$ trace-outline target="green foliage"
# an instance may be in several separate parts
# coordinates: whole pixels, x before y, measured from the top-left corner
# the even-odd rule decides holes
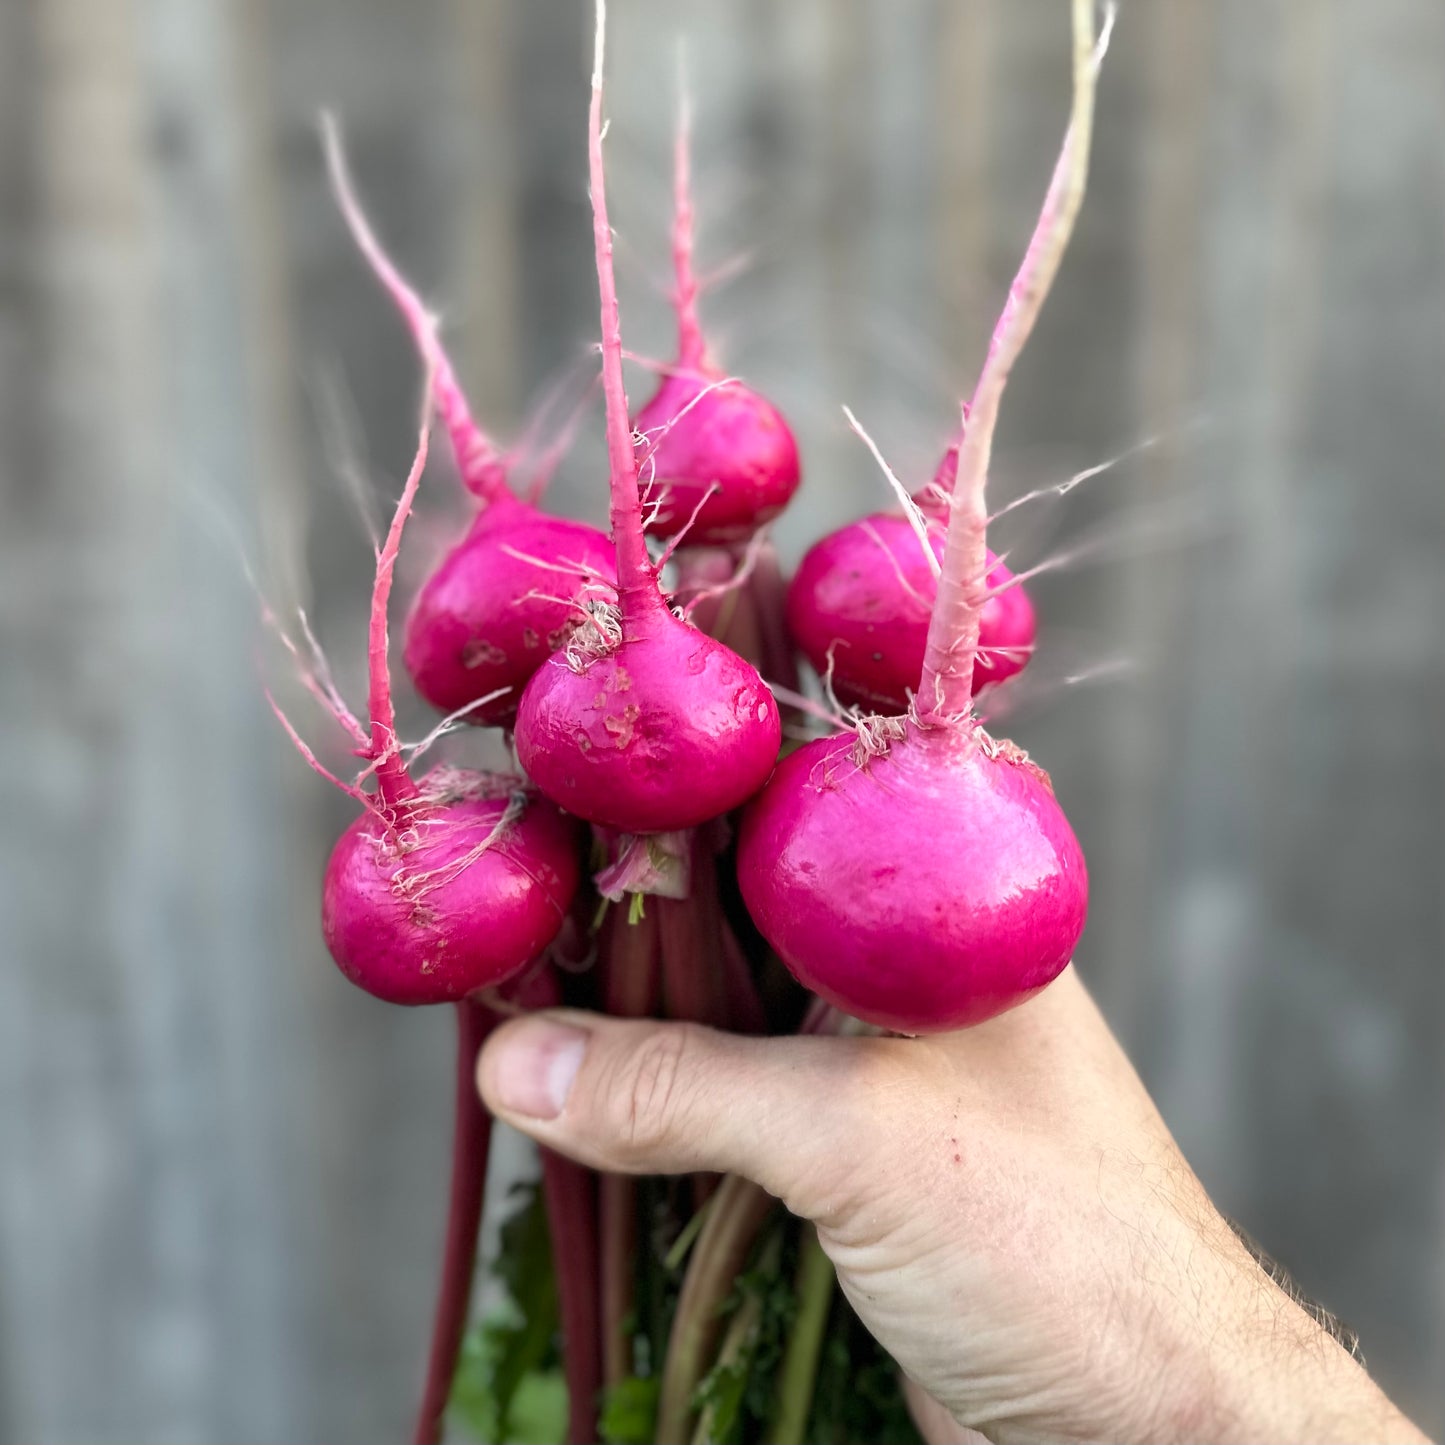
[[[788,1251],[784,1249],[785,1233],[792,1234],[784,1225],[766,1238],[751,1269],[739,1277],[722,1311],[730,1320],[717,1360],[695,1389],[694,1403],[707,1427],[707,1439],[717,1445],[736,1445],[757,1437],[771,1410],[775,1374],[796,1309]]]
[[[865,1329],[840,1291],[835,1299],[818,1370],[806,1438],[813,1445],[919,1445],[920,1439],[902,1395],[897,1366]]]
[[[604,1445],[650,1445],[654,1437],[660,1382],[657,1377],[645,1378],[631,1376],[620,1381],[605,1392],[600,1410],[599,1431]]]
[[[504,1225],[494,1276],[505,1289],[505,1300],[467,1333],[449,1403],[451,1425],[482,1445],[560,1445],[567,1433],[567,1388],[560,1366],[557,1296],[545,1212],[536,1185],[518,1186],[519,1203]],[[747,1272],[739,1277],[721,1311],[727,1323],[717,1359],[698,1386],[693,1400],[715,1445],[747,1445],[764,1437],[774,1405],[779,1365],[796,1312],[797,1231],[789,1221],[767,1231]],[[841,1292],[835,1299],[821,1353],[806,1438],[813,1445],[920,1445],[903,1400],[895,1365],[861,1325]],[[641,1181],[645,1247],[640,1252],[636,1374],[609,1389],[602,1400],[598,1433],[605,1445],[647,1445],[654,1437],[659,1384],[655,1362],[660,1362],[675,1305],[686,1245],[666,1260],[679,1238],[679,1194],[671,1181]]]
[[[522,1201],[503,1225],[494,1276],[507,1292],[504,1302],[468,1331],[452,1386],[448,1409],[455,1422],[481,1445],[557,1445],[565,1439],[568,1406],[566,1383],[558,1364],[558,1304],[545,1210],[536,1184],[517,1186]]]
[[[569,1397],[565,1376],[560,1369],[527,1372],[519,1381],[508,1411],[505,1438],[507,1445],[562,1445],[567,1436]]]

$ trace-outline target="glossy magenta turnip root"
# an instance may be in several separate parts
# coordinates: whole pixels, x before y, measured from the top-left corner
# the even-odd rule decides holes
[[[1074,99],[1070,124],[1036,230],[997,326],[966,416],[915,700],[903,716],[861,719],[853,736],[814,741],[789,757],[745,814],[738,851],[738,876],[744,900],[757,925],[799,980],[850,1014],[907,1034],[939,1031],[981,1021],[1026,999],[1066,968],[1086,920],[1087,880],[1082,853],[1045,775],[1011,744],[992,740],[973,716],[972,697],[982,620],[991,595],[985,484],[1000,399],[1063,255],[1084,192],[1096,71],[1108,33],[1095,41],[1092,0],[1075,0],[1074,20]]]
[[[645,490],[650,508],[647,531],[667,538],[687,528],[686,539],[690,545],[719,545],[746,541],[758,528],[780,515],[801,480],[798,451],[792,432],[776,408],[759,393],[707,366],[689,367],[679,360],[635,419],[641,436]]]
[[[572,643],[539,668],[522,696],[514,738],[523,768],[544,794],[579,817],[632,835],[685,829],[734,808],[756,792],[773,769],[782,732],[776,703],[754,667],[672,613],[665,600],[644,540],[636,458],[623,381],[621,334],[605,193],[601,120],[605,6],[599,3],[589,130],[590,182],[599,287],[613,541],[616,551],[617,607],[578,631]]]
[[[391,1003],[422,1004],[458,1001],[509,978],[532,960],[557,936],[579,881],[577,828],[552,804],[538,797],[521,779],[444,767],[435,769],[418,784],[409,772],[396,731],[388,658],[388,603],[402,535],[426,463],[430,420],[424,418],[413,463],[377,561],[368,638],[369,726],[363,727],[333,691],[322,694],[368,764],[361,780],[346,784],[325,771],[286,724],[310,763],[360,802],[364,812],[338,839],[326,870],[322,905],[323,933],[341,972],[363,989]],[[376,778],[373,792],[360,786],[369,774]],[[429,374],[425,410],[432,406]]]
[[[554,805],[530,792],[522,779],[442,767],[422,779],[416,797],[402,805],[391,820],[370,810],[354,821],[335,846],[325,874],[322,914],[325,941],[343,974],[374,996],[399,1005],[452,1002],[507,980],[543,952],[556,935],[579,880],[577,828]]]
[[[745,814],[739,852],[739,880],[750,915],[802,984],[845,1011],[887,1028],[910,1033],[962,1028],[1009,1008],[1048,983],[1061,971],[1083,929],[1087,910],[1087,875],[1081,850],[1043,772],[1007,746],[997,747],[978,729],[922,728],[912,722],[876,756],[850,735],[816,740],[785,758],[769,786]]]
[[[840,703],[872,711],[901,712],[907,708],[920,676],[937,583],[912,525],[900,512],[881,512],[847,524],[820,540],[805,555],[787,589],[787,622],[794,642]],[[1006,566],[988,552],[987,586],[992,594],[983,606],[973,690],[1003,682],[1023,670],[1032,654],[1037,624],[1031,600]],[[942,558],[944,522],[930,518],[930,543],[936,557]]]
[[[787,627],[794,642],[842,706],[901,713],[909,707],[923,664],[962,441],[962,429],[945,452],[930,483],[912,496],[909,517],[901,511],[880,512],[847,524],[818,541],[805,555],[787,590]],[[1006,681],[1023,670],[1032,656],[1036,627],[1034,609],[1026,592],[999,558],[988,552],[986,577],[989,594],[980,616],[972,691]],[[930,557],[926,554],[919,528],[925,529]]]
[[[593,603],[612,596],[614,559],[610,541],[598,529],[577,521],[553,517],[512,492],[509,482],[512,458],[497,447],[476,422],[438,334],[438,322],[380,245],[355,196],[335,122],[325,117],[323,133],[333,188],[340,208],[360,251],[404,318],[423,361],[433,370],[436,405],[447,430],[462,482],[480,508],[471,526],[421,587],[406,619],[403,659],[419,694],[440,711],[483,725],[508,725],[514,717],[522,689],[534,671],[562,644]]]
[[[450,551],[419,590],[406,621],[403,660],[418,692],[436,708],[449,714],[469,707],[468,718],[480,724],[507,725],[513,719],[525,684],[549,656],[565,644],[592,605],[610,598],[614,591],[612,546],[604,534],[587,524],[550,515],[507,493],[495,496],[477,516],[465,537]]]
[[[527,687],[517,725],[518,758],[541,792],[587,821],[635,835],[691,828],[731,810],[757,790],[773,769],[781,736],[777,704],[754,668],[728,648],[673,616],[660,600],[637,608],[624,622],[620,644],[598,655],[545,665]]]

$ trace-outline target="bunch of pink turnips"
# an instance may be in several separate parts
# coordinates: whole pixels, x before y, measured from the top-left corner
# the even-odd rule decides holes
[[[685,106],[675,144],[673,250],[678,347],[643,406],[629,411],[603,170],[601,1],[587,143],[598,284],[610,532],[551,514],[516,484],[518,453],[499,448],[474,420],[430,313],[374,237],[353,191],[335,124],[324,125],[333,186],[354,239],[408,325],[426,375],[416,456],[377,559],[369,632],[366,720],[348,710],[318,652],[303,680],[344,730],[363,769],[349,781],[327,769],[283,720],[308,761],[360,805],[325,867],[321,916],[326,945],[349,980],[391,1004],[455,1003],[460,1023],[455,1160],[446,1259],[417,1440],[438,1439],[468,1314],[489,1129],[471,1086],[471,1061],[489,1026],[512,1011],[566,1001],[628,1015],[659,1014],[756,1032],[870,1026],[911,1035],[965,1027],[1019,1004],[1066,968],[1086,922],[1085,859],[1044,770],[978,721],[974,698],[1026,668],[1036,646],[1036,613],[1023,587],[986,542],[985,484],[1000,396],[1061,260],[1083,192],[1098,59],[1091,4],[1075,0],[1074,100],[1070,126],[1039,222],[974,389],[934,476],[914,493],[817,541],[785,585],[765,530],[795,496],[803,473],[797,439],[776,405],[713,363],[698,315]],[[733,1278],[756,1261],[775,1212],[741,1181],[694,1180],[665,1195],[685,1248],[670,1283],[672,1318],[648,1325],[644,1301],[657,1287],[642,1186],[545,1158],[543,1189],[551,1230],[569,1440],[618,1439],[619,1391],[647,1404],[648,1439],[713,1438],[708,1391]],[[415,766],[429,743],[405,745],[397,734],[389,665],[388,606],[402,534],[424,473],[433,416],[441,421],[474,517],[410,600],[401,657],[417,693],[446,717],[434,737],[464,723],[503,730],[517,761],[512,773]],[[800,655],[820,683],[810,696],[797,682]],[[728,1429],[748,1436],[746,1411]]]

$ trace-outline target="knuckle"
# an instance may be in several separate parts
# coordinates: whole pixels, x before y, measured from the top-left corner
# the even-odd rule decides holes
[[[911,1092],[916,1084],[917,1072],[916,1059],[904,1051],[911,1046],[892,1039],[861,1039],[849,1055],[849,1066],[844,1076],[836,1081],[835,1109],[861,1123],[880,1121],[893,1113],[900,1096]]]
[[[696,1029],[693,1025],[681,1024],[655,1030],[639,1047],[613,1097],[615,1135],[621,1148],[630,1156],[648,1157],[675,1140],[686,1097],[688,1064],[697,1050]]]

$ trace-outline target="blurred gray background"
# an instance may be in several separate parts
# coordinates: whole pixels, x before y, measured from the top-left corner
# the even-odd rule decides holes
[[[314,131],[318,105],[336,106],[379,230],[446,317],[479,412],[506,436],[597,325],[583,169],[589,6],[574,0],[7,0],[0,4],[0,798],[0,1439],[19,1441],[395,1440],[411,1409],[439,1239],[449,1110],[450,1018],[376,1006],[340,980],[318,941],[317,876],[349,807],[302,767],[263,706],[259,675],[282,677],[240,570],[238,538],[277,605],[307,602],[354,697],[371,559],[327,435],[346,434],[379,499],[394,496],[409,453],[419,378],[402,331],[353,254],[328,198]],[[1377,1375],[1428,1428],[1445,1431],[1445,971],[1445,9],[1435,0],[1125,0],[1102,86],[1091,191],[1069,262],[1007,401],[994,488],[1000,501],[1160,437],[1111,473],[1010,520],[1021,563],[1083,547],[1084,562],[1038,579],[1044,653],[1009,728],[1050,768],[1092,864],[1092,920],[1078,958],[1214,1196],[1360,1332]],[[610,57],[611,164],[629,344],[664,353],[667,169],[675,36],[692,37],[703,265],[751,251],[750,269],[704,304],[722,355],[784,406],[804,445],[805,488],[777,532],[786,557],[887,494],[837,408],[850,402],[907,480],[921,480],[945,437],[1041,198],[1067,104],[1063,1],[616,0]],[[590,424],[553,490],[557,508],[603,515],[601,430]],[[413,579],[456,511],[454,482],[437,467],[407,557]],[[297,711],[326,757],[340,756],[323,718]]]

